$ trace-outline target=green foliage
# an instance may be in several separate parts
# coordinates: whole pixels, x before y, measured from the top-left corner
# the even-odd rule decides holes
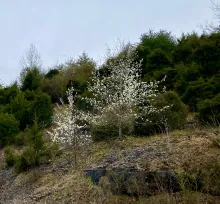
[[[219,56],[218,58],[220,51],[219,45],[220,39],[220,34],[218,33],[211,33],[210,35],[206,35],[198,36],[199,35],[195,33],[191,33],[193,34],[184,35],[178,40],[178,44],[173,55],[173,56],[175,63],[178,63],[183,62],[187,64],[189,64],[193,62],[195,62],[200,65],[201,65],[200,74],[204,77],[211,76],[215,74],[219,71],[220,63]]]
[[[213,160],[215,161],[211,161],[207,163],[209,164],[204,165],[201,171],[200,176],[203,189],[203,191],[204,191],[213,195],[220,195],[220,163],[219,158],[217,158]]]
[[[16,135],[19,131],[19,123],[12,114],[4,113],[0,113],[0,147],[3,146],[11,144],[13,142]]]
[[[160,107],[171,106],[164,112],[163,116],[167,121],[166,120],[169,129],[174,129],[183,127],[184,123],[185,125],[187,115],[187,111],[186,107],[181,101],[179,97],[175,92],[169,91],[170,92],[165,92],[165,93],[159,96],[156,102],[156,106],[162,106]]]
[[[86,52],[83,52],[79,57],[76,62],[76,64],[80,66],[84,66],[89,67],[93,69],[97,66],[96,65],[95,61],[91,58],[90,58]]]
[[[200,121],[204,123],[205,122],[211,123],[211,125],[218,125],[220,121],[220,94],[217,95],[211,99],[205,99],[204,101],[200,101],[198,104],[198,108],[199,116]]]
[[[176,64],[183,62],[187,64],[193,62],[193,54],[197,48],[198,47],[199,47],[200,42],[200,38],[198,34],[197,33],[193,33],[191,34],[186,34],[188,35],[183,34],[178,40],[177,46],[176,47],[173,52],[173,59],[174,63],[178,63]]]
[[[220,78],[219,74],[220,68],[220,61],[219,57],[220,51],[220,36],[219,32],[214,32],[207,34],[200,35],[196,33],[184,34],[176,41],[174,37],[169,33],[165,31],[156,32],[150,31],[146,34],[142,35],[141,40],[136,49],[137,53],[137,59],[143,59],[142,72],[142,77],[143,81],[160,80],[166,75],[167,76],[166,81],[161,84],[166,86],[168,90],[172,90],[177,92],[184,103],[185,103],[189,106],[191,111],[198,111],[198,108],[202,106],[201,104],[205,99],[211,100],[219,93],[220,87]],[[211,120],[204,116],[203,120]]]
[[[189,191],[197,191],[197,192],[202,190],[202,184],[200,180],[200,175],[199,171],[191,172],[185,171],[183,172],[177,172],[175,173],[178,180],[178,182],[180,185],[181,190],[186,192]]]
[[[27,137],[25,136],[27,136],[25,131],[20,131],[15,137],[14,144],[17,146],[24,146],[26,143]]]
[[[93,125],[91,129],[92,139],[97,142],[99,141],[108,140],[117,139],[118,137],[118,126],[113,124],[104,124],[102,125]],[[130,128],[132,127],[124,127],[123,125],[122,130],[123,134],[127,135],[131,135],[132,132]]]
[[[151,50],[159,48],[166,52],[167,53],[172,52],[176,45],[176,43],[175,39],[171,34],[171,33],[165,30],[161,30],[158,32],[154,32],[153,30],[149,30],[149,32],[142,35],[141,38],[141,43],[144,47],[148,47]]]
[[[218,77],[214,77],[207,80],[203,79],[205,78],[200,77],[199,79],[188,83],[186,90],[182,96],[182,100],[187,104],[188,104],[192,111],[197,111],[197,109],[198,103],[206,99],[210,99],[214,97],[218,92],[218,88],[220,85],[220,81],[215,80],[220,78]]]
[[[26,125],[30,124],[30,112],[29,110],[30,106],[30,102],[25,98],[25,94],[23,92],[19,92],[15,97],[11,99],[11,100],[7,107],[7,111],[13,114],[15,117],[19,122],[19,128],[23,130],[26,126]]]
[[[21,90],[23,91],[28,90],[32,91],[32,90],[36,91],[36,90],[40,89],[43,81],[43,76],[39,68],[35,67],[31,67],[33,68],[26,68],[21,75],[22,76],[21,83]]]
[[[62,65],[62,67],[60,68],[50,70],[46,75],[42,87],[42,91],[46,93],[50,96],[53,103],[60,103],[60,99],[61,99],[66,103],[67,103],[66,92],[69,87],[74,87],[77,93],[81,95],[87,88],[87,83],[92,74],[94,70],[96,65],[94,61],[90,58],[88,56],[85,52],[79,57],[79,59],[75,61],[71,60],[66,63],[66,65]]]
[[[54,103],[60,103],[60,99],[64,97],[66,93],[68,81],[66,79],[62,74],[58,74],[54,76],[51,79],[47,78],[44,81],[42,86],[42,90],[43,92],[48,94],[51,98],[51,101]]]
[[[91,132],[93,140],[94,141],[98,141],[115,139],[118,138],[119,130],[118,121],[119,123],[117,113],[113,111],[111,112],[109,111],[102,115],[101,119],[100,117],[100,122],[91,126]],[[131,118],[126,118],[126,120],[122,121],[121,124],[121,131],[122,131],[124,135],[131,135],[133,131],[134,127],[134,120]]]
[[[34,166],[38,166],[41,162],[43,157],[47,156],[47,161],[51,156],[51,154],[49,154],[49,151],[45,146],[42,133],[40,130],[36,118],[33,125],[31,128],[26,128],[22,135],[20,139],[20,141],[22,137],[24,139],[23,144],[25,144],[25,146],[20,154],[16,155],[12,150],[11,148],[7,148],[5,149],[6,157],[6,162],[8,166],[14,166],[15,173],[19,173],[28,169]]]
[[[78,109],[87,111],[91,110],[91,106],[85,98],[91,98],[93,97],[92,93],[87,90],[85,90],[82,94],[76,97],[76,105]]]
[[[162,68],[166,68],[170,66],[172,63],[172,53],[176,46],[176,41],[174,37],[170,33],[165,30],[160,30],[159,32],[155,32],[151,30],[147,33],[146,33],[141,36],[141,40],[139,44],[136,49],[137,55],[137,61],[142,60],[143,60],[142,71],[142,76],[144,76],[146,80],[148,76],[153,74],[151,72]]]
[[[3,88],[0,89],[0,105],[4,105],[9,103],[11,99],[12,99],[19,93],[19,89],[17,83],[15,83],[7,87]]]
[[[176,69],[169,67],[167,68],[165,68],[161,70],[155,70],[153,73],[153,78],[157,81],[162,81],[159,86],[162,88],[165,86],[166,88],[166,90],[173,90],[176,83],[177,77],[177,73]],[[163,80],[164,78],[165,76],[165,80]]]
[[[194,191],[208,193],[214,195],[220,195],[220,179],[219,181],[220,173],[220,165],[219,158],[214,158],[213,160],[209,161],[208,160],[206,164],[201,165],[199,168],[195,169],[186,170],[185,172],[180,173],[176,173],[178,180],[182,190],[185,191]]]
[[[13,168],[14,166],[14,172],[17,174],[23,171],[27,170],[28,166],[26,161],[24,157],[21,155],[22,156],[17,156],[17,158],[16,159]]]
[[[47,94],[43,93],[37,93],[35,96],[34,100],[31,104],[30,110],[31,116],[30,120],[33,121],[35,117],[35,113],[39,121],[39,126],[42,127],[46,127],[50,125],[51,123],[51,118],[53,113],[52,112],[52,107],[50,98]]]
[[[14,150],[9,146],[8,146],[4,148],[5,162],[7,166],[7,167],[11,167],[14,166],[15,162],[16,164],[16,159],[18,158],[16,158]]]
[[[135,129],[135,134],[140,136],[144,136],[152,134],[159,132],[164,132],[180,128],[185,124],[187,115],[187,111],[186,107],[181,101],[176,93],[171,91],[169,91],[160,95],[156,98],[154,99],[153,106],[159,108],[170,106],[163,111],[158,113],[143,115],[143,118],[149,118],[148,122],[143,123],[141,119],[136,120]]]
[[[148,56],[147,57],[147,70],[150,71],[158,70],[159,68],[159,70],[165,67],[165,68],[170,66],[171,64],[171,62],[168,56],[161,48],[157,48],[157,49],[152,50]]]
[[[220,70],[220,61],[219,57],[220,51],[219,45],[220,47],[220,33],[212,33],[212,34],[205,36],[204,34],[200,39],[200,44],[198,48],[195,51],[194,55],[195,61],[201,64],[203,68],[201,71],[201,75],[202,73],[204,77],[211,76],[214,74],[218,73]]]
[[[50,98],[47,94],[39,92],[31,91],[27,90],[24,92],[19,92],[15,98],[11,99],[11,100],[7,107],[7,112],[8,112],[12,113],[19,122],[20,124],[20,129],[23,130],[25,129],[27,125],[32,125],[34,120],[35,114],[36,114],[40,121],[40,126],[43,127],[47,126],[51,124],[52,111],[52,107],[51,103]]]
[[[59,70],[57,69],[50,69],[46,75],[45,74],[45,78],[50,79],[59,74]]]

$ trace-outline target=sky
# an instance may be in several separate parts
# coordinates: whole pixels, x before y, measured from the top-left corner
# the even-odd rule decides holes
[[[165,29],[177,37],[181,36],[182,32],[186,33],[194,31],[201,32],[200,25],[204,25],[206,21],[213,21],[213,13],[211,9],[211,1],[207,0],[141,0],[34,0],[0,0],[0,84],[8,85],[18,79],[21,69],[21,60],[29,48],[30,44],[34,44],[41,56],[44,70],[72,58],[76,59],[84,50],[91,57],[97,61],[101,60],[106,52],[107,44],[111,49],[116,45],[119,39],[125,42],[138,43],[141,34],[148,32],[150,28],[157,32],[161,29]]]

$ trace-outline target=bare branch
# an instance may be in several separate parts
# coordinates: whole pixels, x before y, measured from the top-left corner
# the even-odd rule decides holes
[[[28,50],[22,59],[21,62],[22,69],[32,68],[34,67],[41,68],[42,66],[42,62],[41,57],[37,49],[34,45],[35,44],[31,44]]]

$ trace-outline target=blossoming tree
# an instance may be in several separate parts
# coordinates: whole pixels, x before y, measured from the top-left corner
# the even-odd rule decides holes
[[[74,103],[74,95],[73,97],[74,90],[73,88],[71,88],[67,90],[68,105],[66,108],[65,105],[61,106],[58,105],[58,108],[55,109],[54,117],[53,118],[53,122],[55,127],[50,131],[48,131],[48,133],[51,137],[54,142],[58,142],[64,145],[66,149],[67,148],[70,148],[74,155],[74,165],[76,169],[77,167],[77,157],[85,147],[86,146],[91,142],[91,137],[85,129],[86,125],[84,121],[85,117],[84,113],[76,108],[76,107]]]
[[[93,114],[89,118],[90,123],[93,125],[104,124],[108,125],[109,121],[107,117],[112,117],[118,129],[118,137],[122,138],[123,134],[122,131],[124,125],[132,124],[137,117],[141,117],[141,114],[137,114],[137,109],[141,107],[141,112],[146,114],[151,114],[162,111],[167,108],[158,109],[152,105],[152,102],[159,93],[158,86],[159,82],[157,81],[148,83],[141,81],[140,77],[140,73],[141,61],[137,62],[132,59],[128,54],[117,59],[109,60],[106,66],[107,71],[108,69],[109,75],[107,76],[100,76],[97,71],[94,73],[90,83],[89,84],[88,89],[93,93],[94,97],[87,99],[93,108]]]

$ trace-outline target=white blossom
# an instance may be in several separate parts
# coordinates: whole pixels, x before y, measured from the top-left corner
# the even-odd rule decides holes
[[[57,105],[59,106],[55,109],[55,112],[53,118],[53,126],[52,130],[47,132],[51,137],[52,141],[57,142],[58,142],[64,145],[64,147],[67,147],[72,149],[75,155],[75,160],[76,160],[76,155],[80,153],[83,148],[88,145],[91,141],[91,136],[86,129],[87,127],[85,123],[85,114],[81,111],[80,111],[75,107],[73,94],[74,90],[73,88],[69,88],[67,92],[68,104],[67,106],[63,104],[62,106]],[[76,165],[76,161],[75,161],[75,165]]]
[[[89,115],[89,120],[91,124],[95,124],[104,123],[103,117],[106,113],[111,112],[115,115],[117,115],[117,125],[119,129],[119,138],[122,134],[121,131],[123,124],[136,118],[142,116],[135,111],[138,107],[142,108],[142,113],[146,113],[151,114],[162,111],[168,107],[160,109],[153,107],[152,102],[159,93],[158,89],[159,81],[152,81],[148,83],[141,81],[140,74],[140,69],[143,61],[135,62],[130,56],[125,56],[119,59],[110,60],[106,66],[106,67],[110,72],[110,76],[100,76],[95,72],[88,87],[89,91],[93,93],[94,98],[87,98],[88,102],[92,105],[93,109],[93,114]],[[165,91],[165,87],[163,90]]]

